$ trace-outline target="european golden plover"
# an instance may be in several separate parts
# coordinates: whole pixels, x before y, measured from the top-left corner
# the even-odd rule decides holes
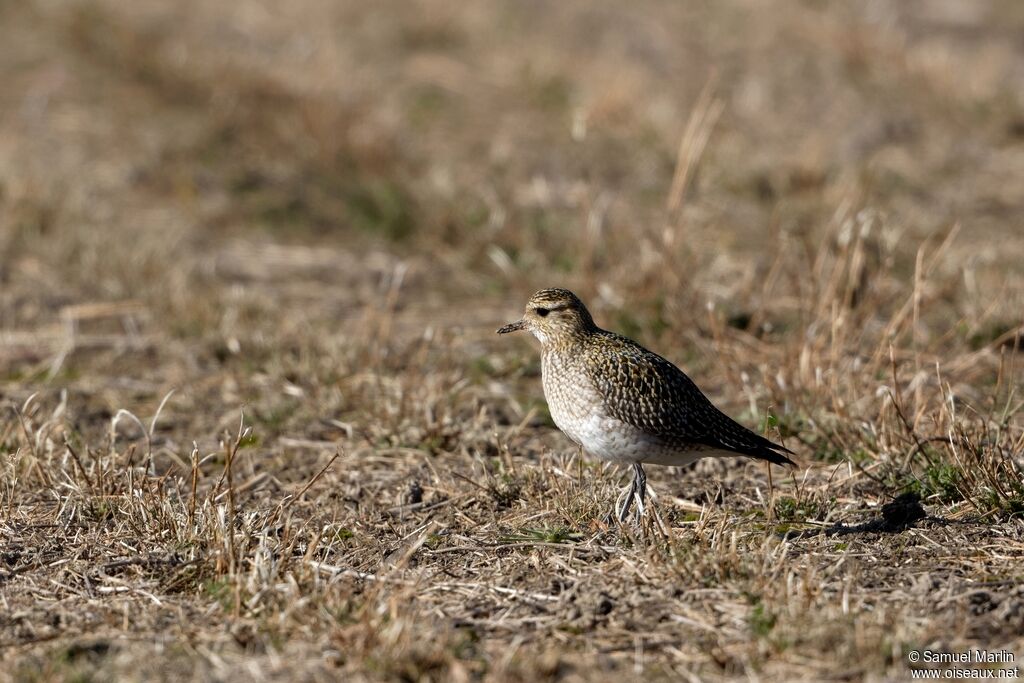
[[[745,428],[714,407],[688,376],[672,363],[627,338],[597,327],[582,301],[567,289],[542,289],[529,300],[523,318],[496,330],[500,334],[528,329],[542,345],[542,383],[551,416],[561,431],[590,455],[602,460],[632,465],[634,477],[618,518],[624,522],[635,497],[640,515],[643,511],[647,483],[643,463],[684,466],[703,457],[741,455],[781,465],[796,465],[783,454],[793,452]]]

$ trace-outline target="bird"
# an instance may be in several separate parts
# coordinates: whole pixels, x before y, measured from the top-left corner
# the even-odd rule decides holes
[[[635,498],[638,518],[643,515],[647,490],[644,464],[684,466],[708,456],[744,456],[778,465],[796,466],[788,456],[795,453],[742,426],[713,405],[692,380],[674,364],[629,338],[598,327],[583,302],[571,291],[561,288],[541,289],[528,300],[523,317],[496,330],[499,335],[526,330],[540,341],[542,385],[551,416],[556,426],[587,454],[600,460],[632,466],[633,478],[617,518],[624,523]]]

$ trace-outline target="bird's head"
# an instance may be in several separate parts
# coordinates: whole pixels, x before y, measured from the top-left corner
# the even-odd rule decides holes
[[[587,309],[577,296],[568,290],[559,288],[543,289],[533,295],[527,304],[523,318],[497,330],[498,335],[526,329],[535,335],[543,345],[563,343],[582,336],[596,329],[594,322]]]

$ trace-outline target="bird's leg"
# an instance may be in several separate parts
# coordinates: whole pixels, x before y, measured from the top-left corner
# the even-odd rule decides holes
[[[619,512],[618,518],[620,522],[625,522],[630,508],[632,504],[637,488],[637,481],[635,475],[632,481],[631,480],[630,488],[622,507]]]
[[[642,517],[645,511],[646,483],[646,475],[641,463],[634,463],[633,467],[635,476],[633,485],[636,491],[637,501],[637,509],[638,517]]]

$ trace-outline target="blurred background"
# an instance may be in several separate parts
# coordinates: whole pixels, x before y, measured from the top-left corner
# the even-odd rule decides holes
[[[1022,254],[1024,183],[1024,11],[1017,1],[821,2],[638,3],[625,7],[613,3],[295,2],[285,6],[246,0],[239,2],[57,2],[3,3],[0,61],[4,83],[0,153],[5,329],[39,326],[66,304],[118,299],[142,300],[158,320],[213,302],[190,296],[228,269],[264,271],[258,257],[231,253],[242,245],[313,245],[355,254],[375,250],[409,260],[410,276],[432,280],[430,289],[470,301],[514,289],[518,295],[561,280],[600,296],[604,306],[652,316],[646,288],[656,286],[673,318],[690,314],[671,303],[693,277],[704,298],[727,303],[738,290],[764,280],[775,245],[804,262],[845,221],[871,210],[872,240],[905,243],[911,260],[919,242],[961,223],[955,266],[968,270],[971,304],[986,305]],[[329,263],[336,305],[358,302],[361,263]]]
[[[803,464],[820,467],[821,487],[786,510],[829,522],[909,487],[951,514],[1010,514],[1024,509],[1024,492],[1010,442],[1021,434],[1014,401],[1024,288],[1024,4],[1017,0],[595,2],[580,0],[348,2],[34,0],[0,3],[0,391],[28,420],[3,422],[0,440],[25,463],[10,462],[7,505],[34,519],[36,502],[72,496],[45,474],[53,467],[76,479],[62,439],[78,445],[89,471],[109,452],[119,473],[128,455],[110,446],[111,419],[125,408],[148,425],[163,397],[174,390],[151,433],[156,471],[188,480],[190,451],[212,454],[243,413],[255,434],[245,442],[245,507],[268,510],[316,473],[339,446],[347,459],[317,507],[294,508],[315,529],[325,515],[346,527],[316,558],[373,573],[385,552],[370,546],[412,532],[388,515],[406,502],[409,480],[423,481],[426,502],[477,495],[472,479],[486,481],[502,515],[543,508],[546,523],[584,529],[615,486],[552,495],[568,467],[518,479],[515,463],[537,463],[568,450],[542,403],[537,352],[525,339],[496,338],[494,328],[517,317],[531,292],[550,285],[574,288],[604,327],[633,336],[682,366],[729,413],[797,449]],[[834,614],[813,599],[800,609],[766,592],[764,608],[738,596],[761,590],[766,561],[729,585],[737,614],[758,610],[748,623],[789,633],[803,662],[835,658],[853,671],[905,670],[882,646],[956,631],[984,646],[1011,627],[1008,618],[946,609],[927,624],[910,619],[940,602],[925,584],[875,620],[870,591],[853,597],[859,641],[841,629],[824,640],[800,642],[808,613]],[[91,631],[104,613],[120,624],[118,604],[69,612],[51,627],[28,592],[21,596],[41,639]],[[729,631],[713,660],[734,674],[766,654],[751,643],[746,616],[724,625],[703,616]],[[654,485],[700,502],[723,500],[714,480],[657,471]],[[919,439],[958,430],[978,446],[978,463],[964,463],[955,447],[926,452]],[[210,532],[195,532],[201,580],[228,582]],[[187,603],[201,625],[220,594],[178,585],[162,599]],[[744,480],[723,510],[762,514],[759,484]],[[832,481],[826,467],[868,466],[873,476]],[[132,630],[158,629],[160,609],[146,604]],[[216,491],[224,462],[212,459],[197,481]],[[599,633],[623,652],[633,653],[632,630]],[[444,522],[467,535],[484,533],[460,512]],[[142,429],[124,419],[119,437],[141,445]],[[156,527],[145,541],[163,553],[166,535]],[[387,660],[395,653],[371,640],[365,651]],[[644,571],[684,571],[661,557]],[[467,582],[492,570],[466,561]],[[321,585],[308,575],[297,591],[310,596]],[[27,435],[42,424],[54,431],[49,442]],[[589,595],[605,595],[600,563]],[[717,671],[705,649],[688,655]],[[496,516],[498,529],[528,524]],[[257,626],[253,641],[275,642]]]
[[[845,318],[844,350],[874,352],[897,332],[944,355],[953,343],[972,351],[1014,331],[1024,308],[1024,44],[1024,8],[1016,1],[840,2],[616,3],[294,2],[89,2],[4,3],[0,8],[0,280],[0,371],[15,394],[53,385],[80,388],[106,412],[186,388],[197,402],[252,400],[251,373],[232,371],[231,358],[258,374],[286,348],[315,355],[401,353],[403,339],[469,340],[479,368],[491,365],[480,343],[536,289],[557,284],[577,289],[606,326],[640,338],[702,372],[708,339],[722,329],[793,344],[784,355],[832,327],[833,299],[867,303]],[[891,326],[916,281],[913,329]],[[233,382],[211,380],[227,368]]]

